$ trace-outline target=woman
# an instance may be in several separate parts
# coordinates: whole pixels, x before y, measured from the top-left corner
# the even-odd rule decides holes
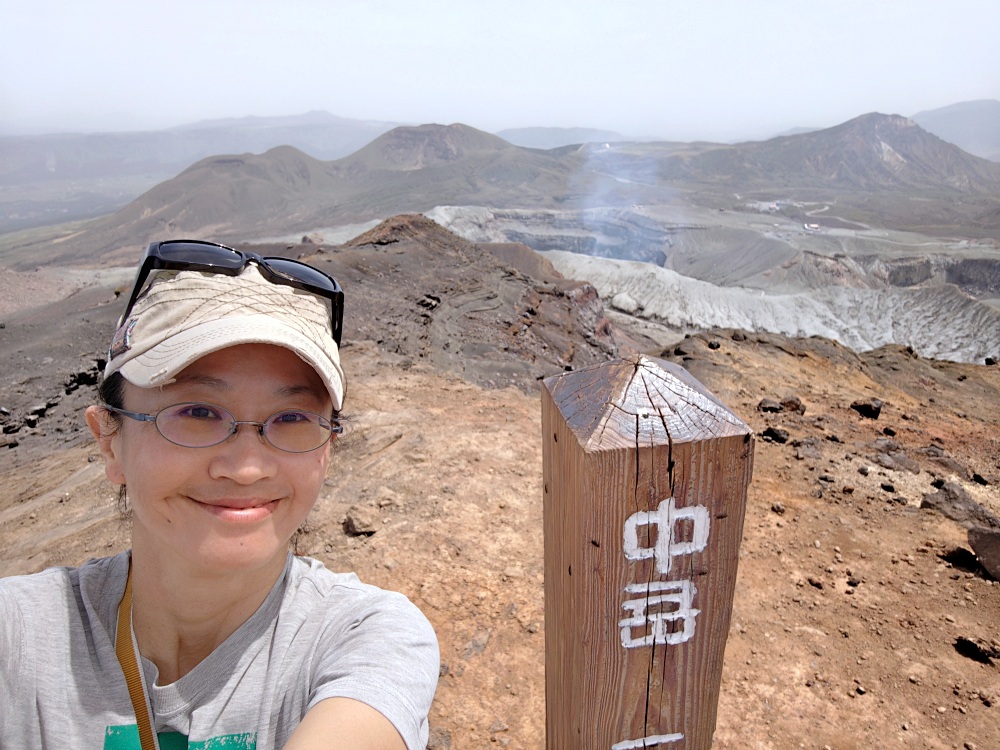
[[[176,241],[150,244],[110,348],[98,405],[88,407],[85,418],[101,450],[108,479],[126,492],[132,523],[132,550],[117,556],[0,581],[0,750],[28,748],[104,748],[110,750],[197,748],[202,749],[417,748],[427,745],[427,713],[438,681],[438,648],[431,625],[405,597],[361,584],[353,574],[333,574],[316,561],[289,554],[288,543],[315,504],[327,472],[331,443],[339,433],[344,380],[339,358],[343,295],[335,280],[300,262],[245,254],[213,243]]]

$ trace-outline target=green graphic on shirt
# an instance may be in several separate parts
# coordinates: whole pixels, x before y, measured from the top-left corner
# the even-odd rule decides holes
[[[220,736],[197,742],[190,742],[186,736],[176,732],[157,733],[160,750],[256,750],[256,737],[255,733],[232,734]],[[137,725],[106,726],[104,750],[142,750]]]

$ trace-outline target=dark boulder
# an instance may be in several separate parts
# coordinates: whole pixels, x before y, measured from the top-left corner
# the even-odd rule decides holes
[[[850,408],[856,411],[863,417],[875,420],[878,419],[884,404],[880,399],[874,398],[864,400],[857,400],[852,403]]]
[[[1000,580],[1000,528],[972,527],[968,533],[969,543],[983,568],[996,580]]]
[[[785,430],[773,427],[769,427],[764,430],[761,436],[763,440],[781,444],[788,442],[789,438],[789,433]]]
[[[799,397],[794,395],[789,395],[782,398],[781,405],[786,411],[793,412],[804,415],[806,411],[806,407]]]
[[[925,494],[920,504],[920,508],[930,508],[938,511],[948,518],[969,529],[976,527],[982,527],[1000,532],[1000,518],[971,498],[961,485],[955,482],[945,481],[940,486],[937,492]]]
[[[758,403],[757,408],[758,412],[771,413],[779,413],[784,411],[783,405],[773,399],[765,398]]]

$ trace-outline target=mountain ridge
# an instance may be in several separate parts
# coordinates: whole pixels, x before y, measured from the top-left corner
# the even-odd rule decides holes
[[[985,99],[954,103],[937,109],[921,111],[911,116],[914,121],[930,132],[974,155],[994,161],[1000,161],[1000,100],[992,99]]]
[[[119,251],[167,235],[210,236],[229,241],[310,232],[314,229],[381,219],[399,213],[427,211],[441,205],[477,205],[536,209],[669,203],[681,189],[699,195],[711,205],[731,205],[732,194],[744,191],[774,200],[798,192],[809,200],[838,200],[846,219],[904,228],[961,226],[963,231],[998,232],[993,220],[1000,211],[1000,165],[971,155],[927,132],[906,117],[870,113],[825,130],[735,145],[651,143],[584,144],[546,151],[515,146],[492,134],[462,124],[406,126],[386,132],[348,156],[332,161],[321,161],[286,145],[258,155],[249,153],[207,157],[155,187],[112,215],[94,221],[63,248],[41,250],[50,259],[80,263],[114,263]],[[34,255],[29,263],[47,262]]]
[[[259,155],[250,153],[214,156],[201,160],[171,179],[160,183],[112,215],[94,221],[60,248],[48,247],[49,261],[112,264],[133,257],[133,247],[166,235],[239,241],[345,223],[357,223],[402,213],[427,210],[462,197],[475,202],[508,202],[513,189],[521,205],[553,205],[564,200],[572,188],[570,176],[581,168],[573,155],[556,156],[542,151],[514,146],[493,135],[459,124],[395,128],[349,156],[335,161],[319,161],[292,147],[283,145]],[[586,192],[593,179],[611,182],[610,178],[589,178],[575,188]]]
[[[13,185],[31,181],[120,177],[131,174],[175,174],[202,159],[218,154],[251,152],[260,153],[279,145],[292,145],[320,159],[339,158],[352,153],[398,124],[343,118],[324,111],[284,117],[249,117],[202,121],[160,130],[113,133],[62,133],[37,136],[13,135],[0,137],[0,184]]]
[[[1000,165],[967,153],[921,128],[913,121],[898,115],[868,113],[826,129],[731,145],[713,144],[689,144],[687,149],[665,154],[660,160],[661,176],[670,179],[740,187],[745,190],[783,184],[788,187],[834,190],[907,190],[999,193],[1000,189]],[[604,154],[612,170],[614,149],[596,149],[592,152],[599,161]]]
[[[167,129],[112,132],[21,134],[8,133],[0,137],[0,186],[19,186],[17,192],[0,197],[0,233],[107,215],[161,181],[171,178],[198,160],[214,155],[250,152],[260,154],[277,145],[291,145],[320,160],[338,159],[351,154],[369,144],[373,138],[392,129],[397,123],[352,119],[317,110],[294,115],[230,117],[182,124]],[[996,161],[1000,160],[1000,103],[994,99],[960,103],[918,113],[912,118],[934,134],[972,154]],[[582,143],[666,143],[653,137],[626,138],[617,133],[590,128],[526,128],[510,128],[495,134],[519,146],[553,151],[560,149],[572,151]],[[693,152],[712,144],[694,142],[679,150]]]

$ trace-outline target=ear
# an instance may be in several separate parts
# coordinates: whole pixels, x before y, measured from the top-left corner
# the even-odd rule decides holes
[[[115,424],[107,411],[95,405],[91,405],[86,410],[85,415],[88,426],[100,450],[104,460],[106,477],[111,482],[118,485],[122,485],[126,483],[119,454],[120,438],[120,426]]]

